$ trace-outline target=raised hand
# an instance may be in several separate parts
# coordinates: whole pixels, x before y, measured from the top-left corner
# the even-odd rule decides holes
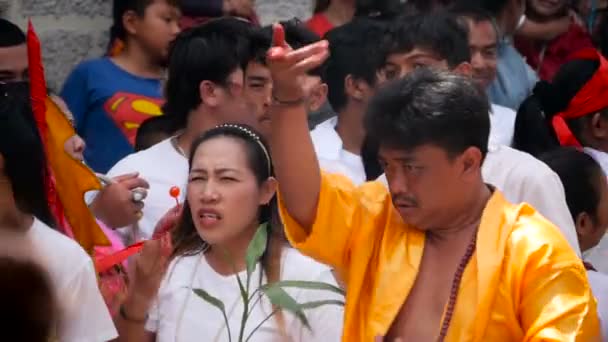
[[[284,28],[279,24],[273,24],[273,44],[267,55],[267,63],[272,76],[275,99],[287,102],[293,101],[301,98],[303,92],[301,78],[309,71],[318,67],[329,57],[328,42],[324,40],[308,45],[294,51],[286,42]]]
[[[168,267],[172,251],[171,238],[168,234],[157,240],[150,240],[145,242],[142,250],[138,256],[129,264],[130,270],[130,276],[129,293],[125,305],[128,308],[129,314],[135,317],[144,317],[157,294],[162,280]]]

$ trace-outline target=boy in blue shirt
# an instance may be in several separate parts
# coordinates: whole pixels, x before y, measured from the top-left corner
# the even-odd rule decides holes
[[[61,95],[74,115],[77,133],[88,143],[85,158],[87,164],[97,172],[106,173],[116,162],[132,152],[137,130],[140,124],[148,118],[161,115],[162,93],[162,80],[167,61],[169,44],[179,32],[178,20],[180,15],[176,0],[114,0],[114,23],[111,29],[111,37],[120,39],[124,44],[122,50],[113,57],[105,57],[84,62],[75,68],[65,83]]]

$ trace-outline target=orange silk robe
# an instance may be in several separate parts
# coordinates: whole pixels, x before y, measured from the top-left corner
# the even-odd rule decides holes
[[[476,252],[465,270],[459,291],[458,299],[446,341],[586,341],[600,341],[600,330],[595,300],[592,295],[582,263],[556,228],[527,205],[511,205],[497,190],[486,205],[478,232]],[[303,253],[332,266],[345,281],[347,290],[343,342],[370,342],[377,336],[386,334],[413,286],[423,253],[425,234],[404,223],[392,204],[390,196],[384,185],[376,182],[365,184],[357,188],[343,176],[323,174],[316,219],[309,236],[289,215],[281,202],[280,209],[287,235],[291,243]]]

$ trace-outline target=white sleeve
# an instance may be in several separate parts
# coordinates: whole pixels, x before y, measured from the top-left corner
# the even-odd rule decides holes
[[[84,341],[97,342],[108,341],[116,338],[118,335],[112,320],[111,316],[99,290],[95,271],[91,260],[89,257],[79,269],[75,270],[75,276],[59,291],[57,300],[60,306],[59,340],[63,342],[80,342]]]
[[[558,175],[552,171],[546,172],[538,172],[539,170],[534,170],[527,173],[523,183],[520,188],[520,198],[534,207],[540,214],[559,228],[563,235],[579,257],[581,256],[579,244],[575,228],[575,225],[566,202],[565,191]]]
[[[315,342],[319,341],[330,342],[337,342],[341,341],[343,327],[344,309],[342,306],[334,305],[325,305],[314,309],[310,309],[305,311],[306,316],[310,325],[311,331],[302,326],[296,318],[293,323],[300,328],[300,332],[293,331],[292,336],[300,336],[293,341],[308,342]],[[302,293],[295,300],[301,304],[311,302],[325,300],[339,300],[344,302],[345,298],[342,296],[329,291],[309,290],[302,290]],[[337,286],[336,281],[330,268],[320,274],[314,281],[326,283]]]

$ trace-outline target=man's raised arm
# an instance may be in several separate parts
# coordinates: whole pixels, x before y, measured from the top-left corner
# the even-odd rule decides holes
[[[304,104],[304,97],[300,80],[305,73],[321,65],[328,56],[328,43],[324,40],[297,50],[293,50],[286,44],[284,29],[277,23],[274,28],[273,41],[273,47],[269,50],[267,58],[273,81],[273,104],[270,111],[272,124],[271,149],[275,165],[275,171],[279,183],[281,200],[290,216],[305,230],[309,232],[315,220],[321,184],[321,178],[319,165],[308,129],[307,113]]]

